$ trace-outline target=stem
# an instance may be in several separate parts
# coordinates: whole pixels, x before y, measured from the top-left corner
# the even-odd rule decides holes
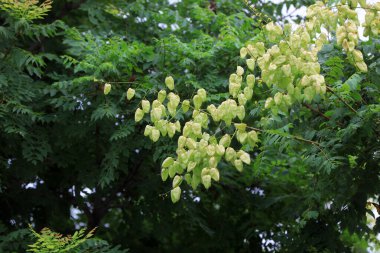
[[[333,89],[328,86],[326,86],[327,90],[333,94],[342,102],[353,112],[357,114],[357,111],[352,107],[340,96],[335,92],[334,93]]]

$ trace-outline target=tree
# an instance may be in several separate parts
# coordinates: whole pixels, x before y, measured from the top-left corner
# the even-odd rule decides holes
[[[89,228],[100,226],[97,235],[113,243],[139,251],[159,250],[164,251],[268,251],[278,248],[289,251],[348,251],[350,247],[364,248],[371,235],[365,220],[367,199],[378,194],[378,70],[377,5],[368,7],[370,41],[358,43],[351,21],[343,27],[344,18],[354,19],[354,13],[343,5],[336,14],[319,3],[313,7],[316,23],[308,23],[306,32],[301,28],[292,33],[287,25],[284,30],[267,19],[252,19],[240,11],[243,3],[193,1],[162,5],[161,1],[136,1],[132,3],[86,1],[54,3],[43,25],[38,19],[42,14],[33,14],[34,8],[26,7],[32,13],[26,21],[16,16],[15,6],[4,5],[2,35],[10,41],[1,48],[4,86],[1,113],[1,141],[7,144],[0,148],[3,163],[1,173],[1,203],[8,205],[1,217],[5,233],[32,221],[38,230],[46,226],[63,233],[73,232],[74,224],[70,218],[70,208],[79,208],[83,213],[76,222],[85,221]],[[218,105],[224,102],[223,124],[211,124],[204,128],[211,136],[202,136],[212,144],[214,132],[218,142],[223,133],[234,135],[230,147],[237,150],[244,144],[238,159],[230,159],[234,164],[216,160],[219,164],[203,172],[196,166],[198,181],[208,188],[212,180],[221,179],[207,191],[199,187],[182,187],[182,199],[175,206],[167,201],[169,185],[160,183],[159,165],[168,155],[174,158],[165,161],[164,173],[172,174],[177,142],[166,138],[153,144],[144,136],[144,125],[133,123],[135,111],[143,100],[141,111],[155,107],[151,102],[165,86],[164,78],[170,75],[175,79],[175,92],[182,98],[193,98],[188,94],[197,93],[187,113],[177,109],[179,97],[166,91],[171,104],[164,104],[185,132],[184,123],[192,118],[193,107],[203,104],[194,119],[205,124],[205,105]],[[330,25],[329,31],[336,31],[334,19],[338,14],[341,28],[331,35],[329,43],[320,42],[317,62],[314,51],[306,59],[284,60],[291,65],[290,76],[280,79],[288,67],[274,68],[272,64],[285,65],[282,59],[264,59],[263,52],[285,39],[309,52],[310,39],[315,37],[310,26]],[[256,59],[246,62],[256,78],[247,78],[247,90],[240,96],[239,77],[243,69],[238,68],[229,85],[225,78],[245,61],[235,55],[242,46],[241,55],[257,53]],[[290,88],[286,83],[298,84],[301,79],[300,95],[287,96]],[[189,137],[198,138],[198,125],[188,124]],[[156,126],[160,134],[178,129],[178,123],[168,127]],[[178,200],[178,186],[184,178],[175,177],[173,199]],[[18,245],[4,242],[2,246],[5,251],[17,250]],[[233,119],[231,113],[239,113],[242,123],[228,125]],[[245,104],[239,112],[230,109],[236,104]],[[206,153],[222,152],[214,147],[207,147]],[[253,161],[240,173],[232,168],[241,169],[249,160]],[[209,108],[208,113],[215,117],[216,106]],[[193,148],[193,141],[186,139],[185,145]],[[25,230],[19,230],[16,236],[26,236]],[[246,8],[245,13],[253,12],[258,16],[257,10]],[[229,149],[229,157],[237,158],[235,152]],[[299,58],[300,51],[290,50],[292,54]],[[173,81],[169,78],[166,83],[171,90]],[[151,131],[151,139],[156,139],[157,131]],[[272,239],[276,245],[262,244],[263,238],[268,244]],[[41,10],[50,10],[48,1]],[[278,56],[274,49],[269,52],[271,56]],[[362,63],[350,63],[350,58]],[[160,116],[157,109],[152,117]],[[307,79],[312,73],[318,76]],[[232,102],[230,95],[239,102]]]

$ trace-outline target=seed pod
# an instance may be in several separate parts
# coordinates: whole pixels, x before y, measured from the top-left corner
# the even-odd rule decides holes
[[[211,185],[211,176],[209,175],[206,175],[202,176],[202,182],[206,189],[208,189]]]
[[[355,50],[352,52],[355,62],[359,62],[363,61],[363,57],[362,52],[358,50]]]
[[[243,164],[241,160],[240,159],[236,159],[234,162],[234,165],[236,169],[240,172],[244,171],[243,170]]]
[[[131,88],[130,87],[127,91],[127,99],[130,100],[134,97],[135,93],[135,90]]]
[[[208,145],[206,149],[206,151],[209,156],[213,156],[215,153],[215,147],[212,145]]]
[[[225,157],[226,161],[231,161],[235,159],[236,155],[236,151],[232,148],[228,147],[225,152]]]
[[[175,203],[179,201],[181,194],[181,188],[179,187],[175,187],[175,188],[171,190],[171,199],[173,203]]]
[[[240,159],[243,162],[248,165],[250,164],[251,160],[250,161],[250,156],[249,154],[242,150],[240,150],[237,154],[237,155]]]
[[[146,100],[142,100],[142,109],[144,112],[145,113],[149,113],[150,109],[150,102]]]
[[[170,166],[174,163],[174,159],[172,157],[168,157],[163,161],[162,166],[164,168],[166,168]]]
[[[247,85],[248,87],[253,88],[255,83],[255,76],[251,74],[249,74],[246,79]]]
[[[189,109],[190,107],[190,101],[188,100],[184,100],[182,103],[182,109],[185,114]]]
[[[246,143],[248,135],[246,132],[241,131],[237,131],[237,132],[236,136],[238,141],[242,144],[244,145]]]
[[[245,117],[245,107],[243,105],[239,105],[241,106],[238,106],[236,113],[237,117],[241,120],[243,120]]]
[[[200,109],[200,108],[202,104],[202,99],[199,95],[195,95],[193,98],[193,101],[195,109]]]
[[[207,91],[206,93],[205,89],[201,88],[203,89],[198,89],[197,94],[202,100],[204,102],[206,101],[207,95]]]
[[[167,94],[165,90],[160,90],[158,94],[158,96],[157,100],[162,103],[163,103],[163,102],[165,99]]]
[[[244,90],[244,95],[246,100],[250,100],[251,99],[253,95],[253,91],[252,88],[248,87],[245,87]]]
[[[190,172],[196,167],[197,163],[193,161],[190,161],[187,166],[187,172]]]
[[[138,108],[135,113],[135,122],[138,122],[142,120],[144,116],[144,111],[139,108]]]
[[[253,59],[247,59],[246,62],[247,65],[249,70],[254,71],[255,65],[255,60]]]
[[[253,131],[248,132],[248,141],[249,143],[250,141],[250,145],[253,146],[255,145],[251,145],[252,144],[256,144],[254,143],[258,142],[258,136],[256,131],[255,130],[251,130]]]
[[[186,146],[190,149],[196,149],[197,145],[195,141],[193,139],[189,138],[187,138],[186,141]]]
[[[173,90],[174,88],[174,80],[172,76],[169,76],[165,78],[165,83],[169,90]]]
[[[236,74],[239,76],[242,76],[244,74],[244,70],[241,66],[237,66]]]
[[[211,168],[210,170],[210,174],[211,178],[215,181],[219,181],[220,177],[219,172],[217,168]]]
[[[179,148],[183,148],[185,146],[186,142],[186,137],[182,136],[181,135],[178,139],[178,145],[177,143],[178,147]]]
[[[248,52],[247,48],[246,47],[242,47],[240,50],[240,56],[241,58],[245,58]]]
[[[247,100],[244,94],[243,95],[242,93],[238,95],[238,101],[239,105],[240,105],[242,106],[246,104]]]
[[[150,135],[152,130],[152,126],[148,125],[146,125],[144,132],[144,136],[149,136]]]
[[[160,131],[156,129],[152,129],[151,135],[150,136],[152,141],[154,142],[158,141],[158,140],[160,136]]]
[[[172,185],[173,188],[177,187],[181,184],[182,180],[182,177],[178,175],[176,175],[173,180]]]
[[[152,109],[150,114],[152,122],[155,122],[161,119],[162,115],[162,109],[160,107],[156,107],[158,108],[154,108],[153,111]]]
[[[167,131],[168,135],[170,138],[173,137],[176,131],[176,127],[174,123],[169,123],[167,127]]]
[[[161,175],[162,181],[166,181],[168,177],[169,173],[169,170],[164,168],[161,170]]]
[[[111,84],[110,83],[106,83],[104,86],[104,95],[106,95],[110,93],[111,89]]]
[[[224,155],[225,151],[225,149],[223,145],[218,144],[217,146],[216,144],[216,150],[215,150],[217,155],[220,156]]]
[[[219,144],[226,148],[230,146],[231,141],[231,137],[227,134],[226,134],[220,139]]]

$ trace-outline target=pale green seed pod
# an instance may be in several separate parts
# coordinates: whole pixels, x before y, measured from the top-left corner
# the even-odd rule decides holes
[[[161,175],[162,181],[166,181],[168,177],[169,173],[169,170],[164,168],[161,170]]]
[[[165,90],[160,90],[158,94],[158,96],[157,100],[161,102],[162,103],[163,103],[165,99],[167,94]]]
[[[223,145],[218,144],[217,146],[216,144],[216,150],[215,150],[217,155],[219,156],[223,156],[225,152],[225,149]]]
[[[171,199],[173,203],[175,203],[179,201],[180,200],[181,192],[181,188],[179,187],[175,187],[175,188],[171,190]]]
[[[239,76],[242,76],[244,74],[244,70],[241,66],[237,66],[236,74]]]
[[[242,105],[238,106],[237,109],[236,114],[239,119],[242,120],[245,118],[245,107]]]
[[[247,59],[246,62],[247,65],[249,70],[252,71],[254,71],[255,67],[255,60],[253,59]]]
[[[204,102],[206,101],[207,97],[207,91],[206,93],[205,89],[201,88],[203,89],[198,89],[197,94],[202,100]]]
[[[242,47],[240,50],[240,56],[241,58],[245,58],[248,52],[247,48],[246,47]]]
[[[226,134],[220,139],[219,144],[220,145],[221,145],[226,148],[230,146],[231,142],[231,138],[230,135]]]
[[[211,178],[215,181],[219,181],[220,177],[219,172],[217,168],[211,168],[210,170],[210,174]]]
[[[225,157],[226,161],[231,161],[235,159],[236,155],[236,151],[232,148],[228,147],[225,152]]]
[[[106,83],[104,86],[104,95],[106,95],[110,93],[111,89],[111,84],[110,83]]]
[[[130,100],[134,97],[135,93],[135,90],[131,88],[130,87],[127,91],[127,99]]]
[[[182,177],[178,175],[176,175],[173,180],[172,185],[173,188],[177,187],[181,184],[182,180]]]
[[[166,168],[170,166],[174,163],[174,159],[172,157],[168,157],[163,161],[162,166],[164,168]]]
[[[197,110],[201,108],[203,100],[202,100],[201,96],[197,95],[196,94],[193,98],[193,103],[196,110],[197,108]]]
[[[150,109],[150,102],[146,100],[142,100],[142,109],[144,112],[145,113],[149,113]]]
[[[148,125],[146,125],[144,132],[144,136],[149,136],[150,135],[152,130],[152,126]]]
[[[160,136],[160,131],[156,129],[152,129],[151,136],[150,134],[151,139],[153,142],[157,142]]]
[[[234,163],[233,163],[236,169],[240,172],[244,171],[243,170],[243,164],[241,160],[239,159],[234,160]]]
[[[205,175],[203,176],[202,177],[202,183],[205,187],[206,189],[210,188],[211,184],[211,176],[209,175]]]
[[[172,76],[169,76],[165,78],[165,83],[169,90],[174,90],[174,80]]]
[[[135,122],[138,122],[142,120],[144,116],[144,111],[142,109],[138,108],[135,113]]]
[[[240,150],[237,154],[237,155],[242,162],[248,165],[251,163],[250,155],[244,151],[242,150]]]
[[[251,74],[249,74],[248,76],[247,74],[246,83],[247,81],[247,86],[251,88],[254,88],[255,80],[255,76]]]

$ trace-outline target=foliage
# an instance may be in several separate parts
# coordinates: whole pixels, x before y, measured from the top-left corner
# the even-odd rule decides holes
[[[306,1],[287,1],[277,6],[253,1],[251,8],[238,1],[182,1],[172,4],[165,1],[95,1],[54,1],[50,7],[26,7],[31,18],[24,19],[16,14],[20,8],[14,5],[1,8],[0,49],[0,203],[4,203],[0,215],[0,252],[24,252],[35,240],[25,228],[30,222],[37,232],[46,226],[62,234],[73,234],[77,226],[98,227],[96,235],[102,239],[88,239],[77,249],[86,252],[125,252],[124,247],[139,252],[211,252],[215,251],[230,252],[346,252],[366,249],[379,230],[379,218],[373,219],[373,207],[378,203],[379,183],[379,69],[378,6],[367,6],[366,32],[369,36],[369,41],[360,41],[357,36],[357,20],[351,8],[355,8],[355,0],[336,8],[336,1],[326,4],[318,3],[309,9],[309,21],[293,31],[287,24],[283,28],[268,20],[282,20],[281,9],[291,3],[298,7],[314,3]],[[185,147],[197,147],[201,136],[207,143],[208,147],[200,152],[211,157],[205,162],[215,164],[202,173],[203,166],[196,166],[190,174],[194,188],[183,183],[190,177],[178,172],[189,168],[172,168],[177,159],[178,139],[186,131]],[[228,137],[219,145],[220,137],[231,136],[228,162],[220,155],[229,142]],[[328,27],[327,42],[317,29],[322,26]],[[283,49],[281,40],[291,44],[294,49]],[[172,183],[162,183],[160,179],[172,175]],[[289,83],[300,91],[291,94]],[[313,51],[314,38],[321,38]],[[168,120],[168,127],[163,127],[161,120]],[[151,124],[151,131],[143,129],[146,124]],[[366,226],[371,218],[375,226]],[[23,1],[23,8],[33,1]],[[227,77],[235,71],[230,83]],[[162,162],[165,172],[160,176]],[[200,136],[198,122],[202,123]],[[164,111],[168,117],[161,119]],[[179,201],[174,205],[169,200]]]

